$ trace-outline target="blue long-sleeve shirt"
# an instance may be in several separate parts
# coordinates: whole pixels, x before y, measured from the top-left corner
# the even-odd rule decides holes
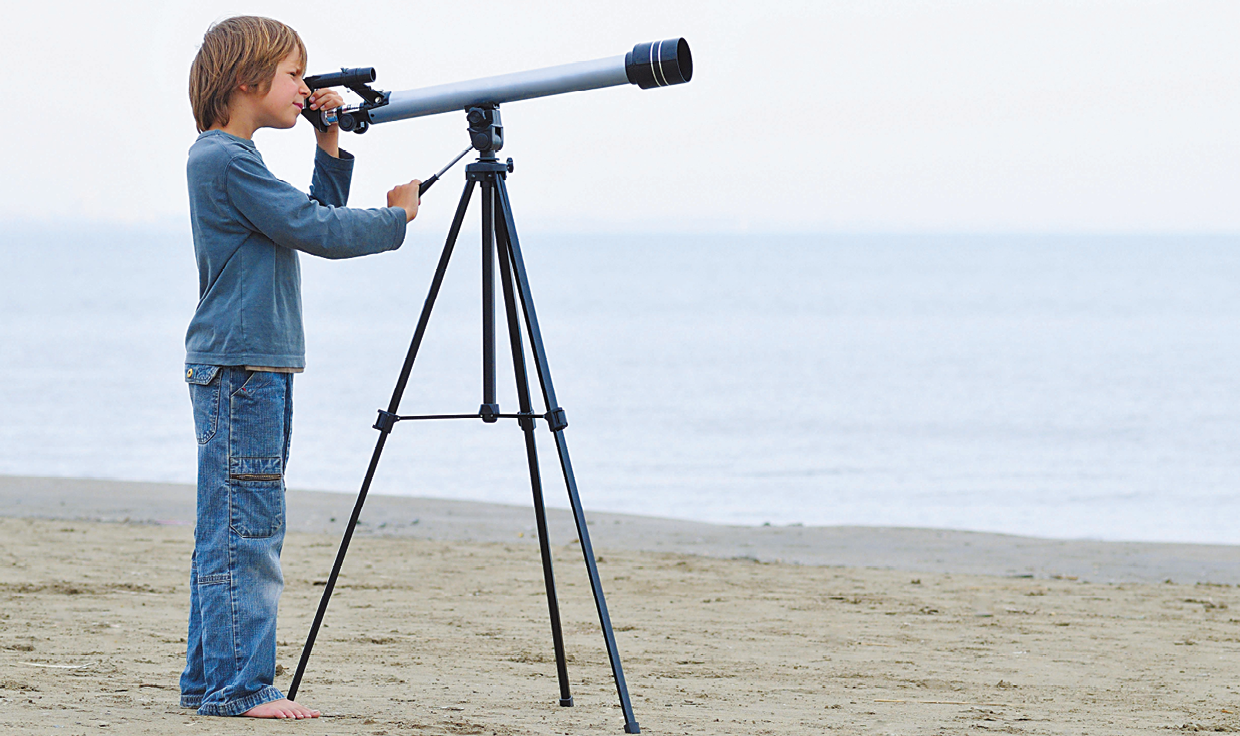
[[[189,151],[187,172],[192,230],[199,275],[199,302],[186,334],[186,362],[219,365],[248,365],[300,369],[305,365],[298,251],[328,258],[348,258],[400,248],[406,232],[406,217],[402,208],[356,209],[346,207],[354,158],[342,150],[337,160],[318,148],[309,196],[271,174],[253,142],[215,129],[201,134]]]

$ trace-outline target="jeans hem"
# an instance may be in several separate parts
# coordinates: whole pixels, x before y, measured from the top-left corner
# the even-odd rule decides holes
[[[182,695],[180,699],[180,707],[185,708],[192,708],[196,709],[201,706],[202,696],[200,695]]]
[[[205,704],[198,708],[197,713],[204,716],[238,716],[257,706],[285,698],[284,694],[273,686],[267,686],[256,693],[230,702]]]

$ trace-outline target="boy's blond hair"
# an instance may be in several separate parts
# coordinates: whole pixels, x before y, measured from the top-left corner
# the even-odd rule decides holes
[[[217,124],[226,126],[230,119],[229,103],[232,93],[242,84],[263,94],[269,89],[279,63],[292,52],[299,54],[302,73],[307,63],[306,48],[295,30],[278,21],[259,16],[237,16],[215,23],[208,29],[191,67],[189,79],[189,95],[198,131],[202,132]]]

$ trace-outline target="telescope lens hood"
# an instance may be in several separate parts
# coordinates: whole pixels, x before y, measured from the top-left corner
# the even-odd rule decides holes
[[[629,83],[638,85],[642,89],[680,84],[690,81],[692,76],[692,59],[688,43],[684,38],[678,38],[638,44],[625,57],[625,70]]]

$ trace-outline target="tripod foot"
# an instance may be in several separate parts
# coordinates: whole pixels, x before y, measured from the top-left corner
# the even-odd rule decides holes
[[[574,701],[572,697],[558,699],[561,707],[574,707]]]
[[[636,721],[635,721],[630,724],[626,722],[624,729],[625,733],[632,734],[636,734],[640,733],[640,729]]]

